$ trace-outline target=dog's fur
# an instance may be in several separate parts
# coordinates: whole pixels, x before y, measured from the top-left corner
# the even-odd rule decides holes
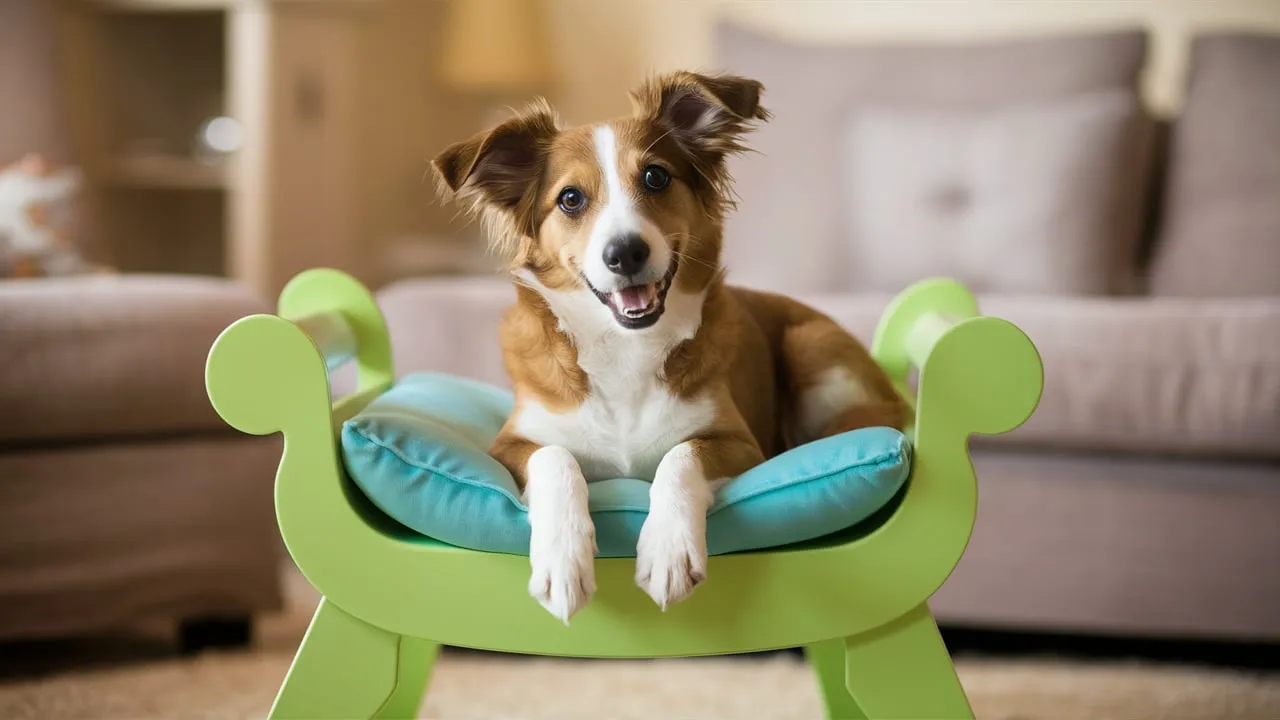
[[[443,192],[482,219],[516,282],[517,301],[504,318],[500,339],[516,397],[515,409],[490,450],[523,489],[532,528],[530,593],[565,623],[594,593],[594,530],[587,507],[587,482],[614,477],[652,478],[650,511],[637,546],[636,581],[662,608],[683,599],[706,577],[705,520],[717,484],[794,445],[863,426],[904,426],[907,406],[861,344],[831,319],[789,298],[725,285],[720,264],[723,218],[734,204],[726,157],[746,149],[742,139],[754,123],[769,118],[759,101],[763,86],[750,79],[679,72],[651,79],[632,92],[634,114],[597,125],[564,128],[542,100],[489,131],[446,148],[433,162]],[[625,275],[602,259],[611,239],[639,236],[650,250],[642,266]],[[645,306],[629,309],[620,290],[639,285]]]

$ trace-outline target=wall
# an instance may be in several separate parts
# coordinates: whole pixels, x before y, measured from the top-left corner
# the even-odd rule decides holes
[[[471,263],[484,256],[476,225],[467,223],[453,206],[438,201],[428,162],[446,146],[486,128],[485,117],[496,107],[521,104],[524,98],[487,98],[464,95],[445,87],[439,77],[446,3],[440,0],[379,0],[363,51],[362,78],[364,97],[361,115],[361,149],[364,167],[361,202],[363,232],[358,254],[364,261],[359,270],[363,279],[375,286],[424,271],[427,266],[456,262]]]
[[[1257,28],[1280,32],[1280,0],[893,0],[644,0],[550,0],[558,72],[565,81],[557,97],[560,110],[570,121],[588,121],[624,112],[629,108],[625,89],[649,72],[683,68],[714,68],[713,27],[718,15],[797,39],[878,42],[909,41],[967,41],[1008,35],[1090,28],[1145,25],[1153,32],[1152,58],[1145,86],[1147,98],[1156,109],[1168,113],[1180,104],[1189,38],[1193,31],[1216,27]]]
[[[28,152],[37,151],[45,154],[56,162],[68,161],[68,132],[58,93],[54,22],[49,0],[0,0],[0,164],[6,164]]]

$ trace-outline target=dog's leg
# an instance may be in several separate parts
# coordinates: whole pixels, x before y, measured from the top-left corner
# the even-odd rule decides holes
[[[716,490],[723,482],[760,463],[764,459],[758,445],[747,433],[725,437],[694,439],[681,443],[670,450],[659,463],[651,488],[649,514],[642,528],[637,548],[636,582],[664,611],[669,605],[687,598],[707,576],[706,517]]]
[[[530,548],[531,574],[528,587],[530,594],[548,611],[567,625],[570,618],[584,606],[595,592],[594,557],[597,551],[594,526],[588,510],[587,483],[577,462],[565,447],[539,445],[510,437],[500,439],[491,451],[505,466],[522,468],[523,472],[513,473],[522,487],[531,529]]]
[[[886,426],[903,429],[910,409],[893,387],[888,377],[859,342],[833,320],[799,305],[793,312],[795,319],[784,331],[781,352],[791,395],[795,398],[793,439],[797,444],[864,427]]]

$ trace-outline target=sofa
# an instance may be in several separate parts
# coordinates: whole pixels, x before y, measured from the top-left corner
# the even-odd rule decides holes
[[[726,226],[726,264],[732,282],[792,294],[827,312],[866,341],[892,294],[916,279],[940,274],[960,278],[978,293],[984,311],[1018,323],[1040,347],[1046,371],[1045,395],[1033,419],[1008,437],[972,439],[980,489],[979,518],[969,550],[932,605],[941,622],[952,626],[1144,637],[1280,642],[1280,377],[1280,93],[1280,38],[1223,31],[1194,39],[1185,105],[1177,118],[1156,118],[1140,99],[1139,80],[1149,48],[1142,30],[1114,30],[958,45],[872,46],[804,45],[726,23],[717,30],[720,67],[762,79],[774,118],[752,138],[756,152],[734,162],[741,204]],[[446,371],[506,385],[496,334],[500,317],[515,295],[506,279],[479,277],[407,280],[383,288],[377,296],[389,319],[398,371]]]
[[[225,425],[209,405],[202,380],[205,357],[218,333],[237,318],[270,309],[237,284],[214,278],[125,275],[0,281],[0,471],[0,641],[95,635],[143,621],[170,620],[185,650],[248,642],[253,614],[282,607],[282,550],[273,510],[273,478],[280,451],[278,438],[244,436]]]

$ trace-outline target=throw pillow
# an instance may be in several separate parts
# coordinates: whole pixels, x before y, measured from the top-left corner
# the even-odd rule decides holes
[[[1152,263],[1151,293],[1178,296],[1237,296],[1280,295],[1280,35],[1267,36],[1244,33],[1222,33],[1200,37],[1193,44],[1189,87],[1182,115],[1173,127],[1164,213]]]
[[[1103,294],[1126,291],[1135,271],[1143,197],[1146,115],[1133,93],[1118,90],[1084,94],[1065,99],[950,111],[909,107],[860,107],[850,116],[841,150],[844,169],[843,236],[850,240],[850,267],[861,287],[891,292],[930,276],[953,276],[976,291],[1039,294]]]

